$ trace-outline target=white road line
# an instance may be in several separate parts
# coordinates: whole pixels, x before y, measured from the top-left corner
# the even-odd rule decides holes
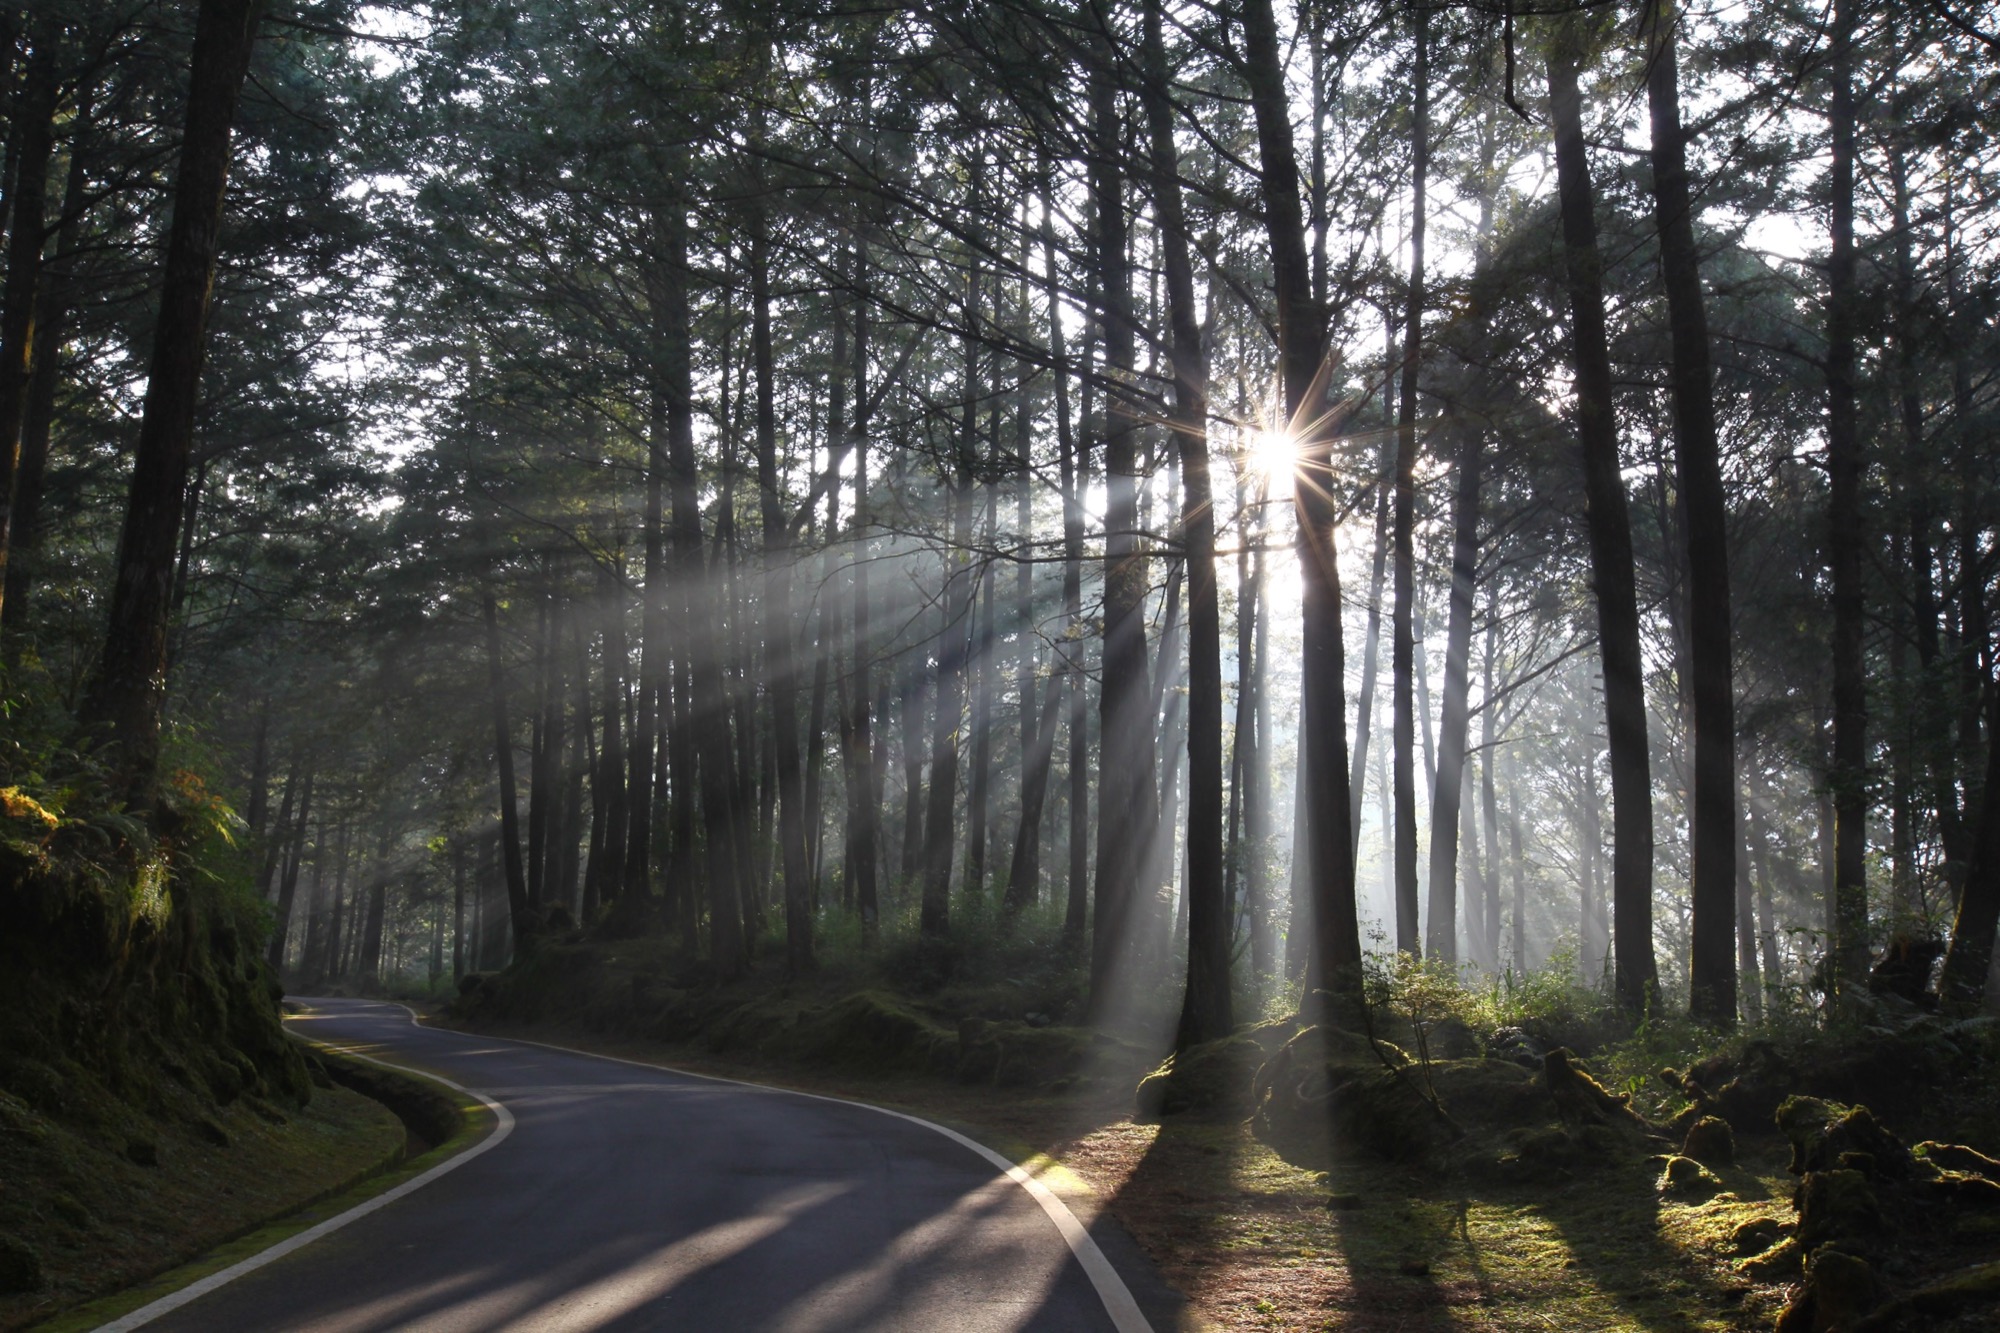
[[[418,1071],[350,1051],[341,1053],[392,1070],[432,1080],[478,1100],[496,1116],[497,1126],[483,1140],[414,1178],[264,1250],[98,1328],[97,1333],[119,1333],[142,1326],[334,1232],[418,1190],[499,1145],[513,1132],[515,1117],[499,1102],[453,1081],[425,1071]]]
[[[1088,1278],[1118,1333],[1153,1333],[1152,1327],[1118,1272],[1085,1227],[1051,1190],[1020,1166],[982,1144],[947,1127],[913,1115],[864,1102],[684,1070],[673,1066],[606,1055],[528,1039],[495,1037],[477,1033],[479,1040],[499,1040],[761,1091],[865,1109],[931,1130],[966,1148],[1005,1174],[1033,1198],[1054,1225]],[[422,1026],[415,1011],[403,1004],[414,1026]],[[425,1028],[433,1032],[448,1032],[452,1029]]]

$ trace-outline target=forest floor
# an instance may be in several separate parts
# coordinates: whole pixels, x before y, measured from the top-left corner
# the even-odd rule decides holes
[[[1770,1326],[1787,1295],[1784,1281],[1752,1279],[1732,1256],[1731,1234],[1745,1220],[1790,1217],[1787,1147],[1776,1137],[1743,1141],[1739,1167],[1721,1169],[1723,1191],[1697,1202],[1675,1202],[1658,1190],[1659,1164],[1640,1157],[1614,1158],[1572,1175],[1558,1169],[1513,1183],[1367,1161],[1342,1161],[1325,1173],[1289,1163],[1257,1138],[1244,1120],[1224,1114],[1189,1112],[1150,1122],[1134,1119],[1131,1094],[1106,1083],[1055,1091],[970,1086],[924,1075],[843,1073],[711,1053],[695,1045],[619,1039],[570,1025],[481,1022],[475,1030],[888,1106],[958,1127],[1036,1172],[1086,1221],[1105,1209],[1132,1235],[1169,1284],[1189,1300],[1185,1328],[1273,1330],[1729,1330]]]

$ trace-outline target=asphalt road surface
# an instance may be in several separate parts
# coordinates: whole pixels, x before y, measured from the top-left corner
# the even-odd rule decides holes
[[[1057,1203],[1052,1211],[973,1148],[923,1124],[863,1107],[415,1025],[400,1005],[316,999],[297,1027],[305,1035],[445,1077],[506,1108],[515,1122],[503,1141],[401,1197],[167,1312],[139,1311],[149,1330],[359,1332],[363,1330],[785,1330],[908,1330],[912,1333],[983,1333],[987,1330],[1134,1330],[1170,1326],[1176,1299],[1161,1286],[1122,1232],[1103,1222],[1086,1234]]]

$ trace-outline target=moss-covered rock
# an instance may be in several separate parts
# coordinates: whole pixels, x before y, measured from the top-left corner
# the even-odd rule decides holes
[[[1777,1333],[1835,1333],[1852,1329],[1882,1302],[1882,1286],[1872,1267],[1863,1259],[1830,1246],[1814,1252],[1806,1268],[1806,1279],[1778,1319]]]
[[[1659,1192],[1683,1197],[1704,1198],[1720,1190],[1722,1182],[1702,1164],[1692,1157],[1676,1154],[1668,1157],[1657,1185]]]
[[[1643,1127],[1644,1121],[1631,1109],[1629,1095],[1612,1093],[1579,1064],[1571,1052],[1563,1048],[1547,1051],[1543,1063],[1544,1082],[1560,1117],[1567,1124],[1617,1124]]]
[[[1201,1044],[1173,1055],[1140,1081],[1135,1093],[1135,1112],[1143,1118],[1207,1110],[1247,1111],[1250,1107],[1253,1079],[1266,1054],[1264,1048],[1249,1036],[1234,1036]]]
[[[885,991],[863,991],[845,997],[829,1008],[796,1025],[786,1044],[795,1053],[815,1062],[865,1070],[952,1073],[958,1067],[960,1052],[959,1036]]]
[[[1798,1241],[1810,1252],[1825,1242],[1854,1239],[1879,1232],[1883,1221],[1881,1206],[1867,1176],[1853,1169],[1839,1169],[1807,1172],[1797,1187],[1795,1201],[1798,1213]]]
[[[1683,1142],[1682,1155],[1710,1168],[1732,1166],[1736,1159],[1734,1133],[1727,1120],[1714,1116],[1704,1116],[1689,1127]]]
[[[1867,1106],[1850,1107],[1812,1097],[1788,1098],[1776,1111],[1776,1122],[1791,1144],[1792,1154],[1789,1170],[1798,1175],[1831,1169],[1859,1169],[1872,1176],[1899,1179],[1912,1175],[1914,1163],[1909,1149],[1881,1126]]]
[[[1783,1238],[1784,1230],[1783,1224],[1775,1217],[1761,1216],[1738,1223],[1730,1232],[1730,1241],[1733,1252],[1739,1256],[1762,1255]]]

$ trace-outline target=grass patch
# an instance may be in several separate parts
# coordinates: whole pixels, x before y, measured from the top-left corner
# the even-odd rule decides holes
[[[259,1112],[221,1127],[243,1131],[225,1146],[203,1137],[207,1153],[185,1153],[183,1144],[166,1146],[150,1178],[106,1199],[106,1212],[91,1216],[63,1248],[48,1244],[45,1289],[0,1305],[0,1327],[35,1326],[56,1333],[97,1327],[234,1264],[408,1181],[479,1142],[495,1123],[482,1103],[427,1080],[336,1057],[321,1049],[315,1061],[347,1067],[316,1088],[310,1104],[281,1118]],[[337,1079],[370,1070],[374,1095],[363,1095]],[[99,1182],[118,1175],[116,1164],[92,1161],[85,1168]],[[74,1194],[48,1200],[48,1208],[62,1216]],[[443,1103],[453,1117],[446,1123],[434,1103]],[[398,1112],[378,1099],[387,1090]]]

